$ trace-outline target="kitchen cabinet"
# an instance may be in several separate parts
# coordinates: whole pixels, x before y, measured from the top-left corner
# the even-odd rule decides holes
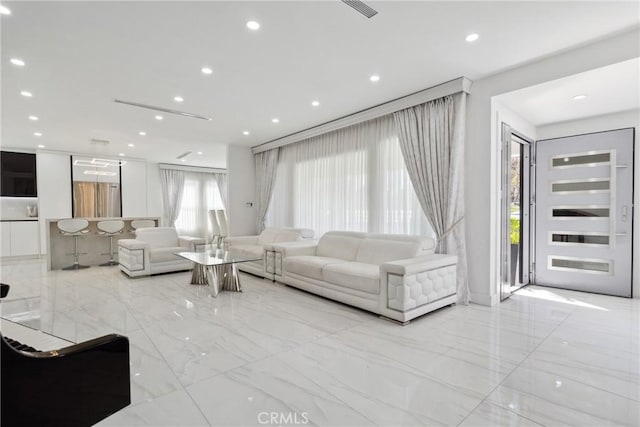
[[[23,221],[3,221],[1,224],[1,239],[2,243],[1,252],[1,257],[34,256],[39,256],[40,251],[39,226],[37,220],[27,220]]]

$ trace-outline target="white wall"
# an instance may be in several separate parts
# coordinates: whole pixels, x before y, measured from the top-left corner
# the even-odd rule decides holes
[[[492,97],[505,93],[597,68],[627,60],[640,56],[640,31],[636,30],[571,50],[510,70],[474,82],[471,94],[468,99],[467,109],[465,167],[465,180],[466,226],[470,289],[472,302],[489,305],[499,302],[499,203],[500,163],[499,148],[491,128],[497,124],[492,116]]]
[[[633,253],[636,260],[640,259],[640,209],[638,205],[640,198],[640,147],[638,142],[640,126],[640,110],[633,110],[583,119],[557,123],[539,127],[538,130],[538,140],[562,137],[631,127],[635,128],[635,142],[634,199],[635,203],[634,216],[634,244]],[[634,298],[640,298],[640,263],[636,262],[634,265],[633,278],[633,294]]]
[[[147,192],[146,196],[147,200],[147,215],[153,217],[157,217],[161,218],[161,224],[166,226],[166,220],[163,215],[162,188],[160,178],[160,171],[157,163],[146,163],[146,180]]]
[[[234,236],[245,235],[253,235],[257,233],[256,220],[256,213],[254,196],[255,194],[255,173],[254,158],[251,148],[229,145],[227,151],[228,194],[229,204],[226,208],[229,221],[230,235]],[[246,204],[251,202],[252,206]]]
[[[493,144],[501,144],[501,124],[504,123],[508,124],[513,130],[533,140],[537,140],[537,130],[536,126],[503,104],[495,98],[492,99],[492,110],[491,117],[493,118],[491,139]]]
[[[638,146],[638,130],[640,127],[640,110],[632,110],[582,119],[544,125],[537,128],[538,138],[540,140],[570,136],[588,133],[619,129],[632,127],[636,128],[636,162],[640,153]],[[640,169],[636,166],[636,172]]]
[[[43,152],[38,152],[36,157],[37,165],[37,175],[40,235],[41,254],[46,254],[48,251],[46,237],[46,220],[57,218],[70,218],[72,214],[71,166],[70,155],[57,153]]]
[[[121,178],[122,216],[126,217],[147,216],[147,181],[146,162],[142,161],[136,161],[128,160],[125,164],[121,166]]]

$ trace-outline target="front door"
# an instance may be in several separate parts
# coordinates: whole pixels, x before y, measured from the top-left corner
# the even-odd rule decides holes
[[[632,249],[634,128],[617,130],[540,141],[536,143],[536,217],[535,284],[610,295],[630,297],[632,286]]]

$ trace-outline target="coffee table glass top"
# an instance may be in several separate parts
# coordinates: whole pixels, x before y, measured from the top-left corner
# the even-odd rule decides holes
[[[254,261],[258,261],[262,259],[261,257],[245,257],[232,254],[231,252],[220,249],[210,248],[212,249],[207,249],[201,252],[192,252],[188,251],[175,253],[174,254],[204,266],[211,266],[247,262]]]

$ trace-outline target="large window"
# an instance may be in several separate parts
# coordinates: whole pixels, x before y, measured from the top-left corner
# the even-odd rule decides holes
[[[331,230],[365,231],[391,233],[432,235],[432,231],[421,209],[406,170],[392,117],[386,116],[280,148],[278,169],[272,198],[266,220],[267,226],[285,226],[306,227],[314,229],[318,236]]]
[[[185,172],[185,178],[184,187],[180,212],[175,224],[177,231],[181,234],[206,238],[209,232],[208,215],[208,211],[212,209],[224,209],[217,184],[213,174],[196,172]]]

